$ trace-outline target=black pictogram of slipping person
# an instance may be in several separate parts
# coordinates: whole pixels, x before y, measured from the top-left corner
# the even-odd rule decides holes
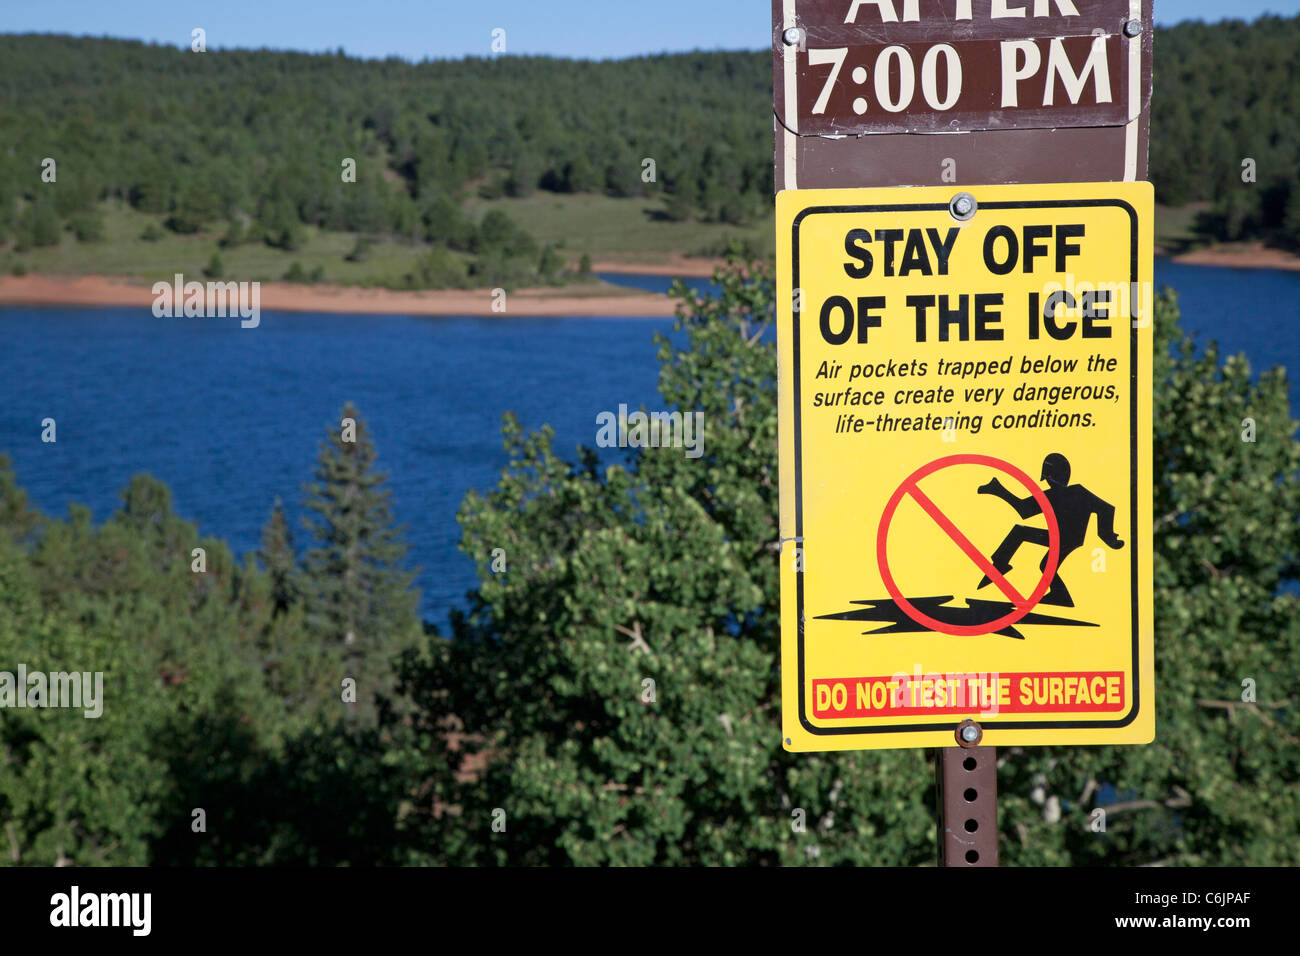
[[[1056,517],[1059,531],[1059,551],[1057,569],[1049,590],[1042,599],[1043,604],[1071,607],[1075,605],[1060,575],[1060,568],[1067,556],[1083,544],[1091,516],[1097,515],[1097,536],[1112,549],[1122,549],[1124,542],[1116,536],[1113,527],[1115,508],[1080,484],[1070,484],[1070,464],[1063,454],[1051,453],[1043,461],[1041,479],[1049,485],[1043,492]],[[1049,535],[1047,529],[1018,524],[1012,528],[991,558],[993,566],[1004,575],[1012,568],[1011,561],[1020,545],[1030,543],[1049,548]],[[977,489],[978,493],[995,495],[1013,507],[1022,519],[1041,513],[1041,507],[1033,495],[1018,499],[995,478]],[[977,586],[981,589],[992,582],[986,574]],[[1044,555],[1039,571],[1045,570],[1048,557]]]

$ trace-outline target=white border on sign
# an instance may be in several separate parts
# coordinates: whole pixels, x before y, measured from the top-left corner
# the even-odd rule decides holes
[[[1136,177],[1138,141],[1138,124],[1141,107],[1141,45],[1143,34],[1139,33],[1137,37],[1128,39],[1129,79],[1129,111],[1130,119],[1125,130],[1125,160],[1123,181],[1134,181]],[[1129,7],[1130,19],[1135,19],[1141,22],[1142,14],[1142,0],[1130,0]]]
[[[798,123],[797,67],[798,44],[786,44],[784,51],[784,94],[785,116],[783,177],[785,189],[797,189]],[[785,31],[796,27],[797,20],[794,0],[783,0],[783,37]]]

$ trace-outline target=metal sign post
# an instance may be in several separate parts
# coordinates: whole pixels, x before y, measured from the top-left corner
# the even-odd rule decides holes
[[[992,867],[998,864],[997,780],[996,768],[997,751],[996,747],[978,747],[983,731],[972,721],[966,721],[958,729],[956,735],[959,745],[936,750],[936,778],[938,815],[937,838],[940,865],[947,867]]]

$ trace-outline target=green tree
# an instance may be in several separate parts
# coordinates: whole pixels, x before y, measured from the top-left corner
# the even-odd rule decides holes
[[[394,522],[384,475],[376,469],[377,454],[370,433],[356,408],[349,401],[342,410],[340,425],[328,429],[328,441],[322,444],[305,506],[316,518],[304,520],[315,544],[304,554],[304,586],[309,625],[317,635],[343,649],[347,674],[357,681],[359,703],[391,690],[390,659],[410,645],[417,631],[417,594],[412,588],[413,574],[401,567],[408,548]]]
[[[217,243],[222,248],[235,248],[248,240],[246,223],[241,219],[231,219],[226,231]]]
[[[0,671],[24,662],[31,669],[103,673],[102,715],[88,718],[75,711],[6,712],[0,724],[6,774],[0,784],[0,824],[13,832],[5,859],[22,863],[141,864],[157,859],[168,833],[186,834],[167,858],[196,853],[189,810],[209,804],[178,799],[240,769],[238,740],[271,759],[300,727],[302,718],[266,693],[261,648],[270,613],[264,580],[256,568],[241,568],[221,542],[198,537],[197,529],[172,513],[168,489],[150,478],[137,475],[123,493],[123,506],[97,529],[85,507],[72,506],[68,521],[47,521],[22,553],[13,548],[14,537],[0,534],[0,603],[8,600],[0,627]]]
[[[473,251],[480,254],[488,254],[496,252],[511,256],[532,254],[536,247],[535,241],[525,232],[504,212],[493,209],[486,214],[479,225]]]
[[[528,152],[520,152],[511,163],[509,173],[504,185],[505,192],[510,196],[516,198],[526,198],[535,192],[542,172],[540,163],[536,157]]]
[[[93,207],[86,210],[74,213],[69,220],[69,225],[79,242],[85,242],[89,243],[100,242],[105,238],[105,222],[101,210],[97,207]]]
[[[72,506],[68,521],[42,520],[30,510],[5,461],[0,461],[0,672],[71,670],[103,673],[102,713],[88,717],[81,711],[6,707],[0,714],[0,864],[47,865],[341,864],[396,862],[402,845],[395,838],[395,767],[376,734],[339,723],[340,647],[331,647],[305,627],[300,604],[277,613],[271,578],[250,561],[242,568],[224,547],[174,515],[166,486],[140,475],[124,490],[122,507],[97,528],[84,507]],[[282,519],[274,520],[265,553],[279,555],[268,563],[283,570],[292,560]],[[196,831],[195,808],[205,812],[207,831]]]
[[[571,193],[588,192],[595,190],[601,183],[601,179],[591,162],[585,155],[580,154],[575,156],[564,165],[562,180],[562,191]]]
[[[11,539],[0,535],[0,672],[13,676],[22,664],[28,674],[78,671],[78,682],[96,699],[92,709],[83,691],[81,709],[16,707],[13,699],[6,700],[0,727],[0,828],[5,835],[2,863],[29,865],[142,865],[148,862],[149,845],[159,830],[157,819],[166,790],[163,765],[151,752],[151,729],[156,729],[159,690],[140,660],[141,649],[117,638],[105,626],[88,631],[62,614],[43,609],[33,572],[24,555]]]
[[[461,258],[444,247],[435,247],[418,260],[414,269],[404,277],[408,288],[455,288],[464,286],[467,274],[466,266]]]
[[[1281,231],[1281,243],[1288,248],[1295,250],[1300,249],[1300,182],[1292,187],[1284,212]]]
[[[8,454],[0,453],[0,532],[8,535],[19,544],[29,544],[43,520],[40,513],[30,507],[26,492],[18,485]]]
[[[172,231],[182,234],[192,234],[203,230],[206,224],[221,215],[220,202],[209,189],[206,184],[196,183],[184,185],[174,203],[166,224]]]
[[[18,232],[17,251],[24,251],[29,248],[37,248],[58,245],[61,237],[61,222],[53,199],[43,195],[25,209],[20,218]]]
[[[539,277],[547,281],[553,281],[559,276],[565,265],[565,260],[562,254],[549,244],[545,244],[542,250],[537,269]]]
[[[259,228],[266,244],[286,251],[293,251],[300,248],[306,235],[291,203],[281,198],[267,204],[263,211],[259,221]]]
[[[382,188],[374,178],[364,177],[354,184],[350,184],[343,210],[342,226],[346,231],[363,232],[376,232],[385,226],[384,198]]]
[[[425,237],[427,241],[441,243],[451,249],[462,251],[469,251],[476,243],[477,229],[474,223],[464,216],[459,207],[449,196],[439,195],[429,199],[422,210],[421,217],[425,227]]]
[[[290,531],[281,500],[277,495],[270,516],[262,531],[259,557],[268,576],[272,600],[277,614],[282,614],[298,601],[299,594],[297,562]]]
[[[685,187],[678,187],[667,195],[662,211],[663,217],[670,221],[684,221],[690,219],[696,210],[696,199],[692,191]]]

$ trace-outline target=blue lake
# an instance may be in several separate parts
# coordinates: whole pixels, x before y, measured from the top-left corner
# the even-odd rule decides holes
[[[670,319],[429,318],[263,312],[258,330],[241,330],[236,320],[156,319],[144,308],[0,308],[5,347],[0,362],[6,400],[0,408],[0,451],[11,454],[19,481],[42,511],[63,516],[70,502],[84,503],[100,521],[118,505],[118,495],[135,472],[150,472],[171,487],[177,512],[242,553],[255,549],[274,499],[281,495],[298,532],[304,482],[309,481],[318,448],[346,400],[355,402],[373,432],[398,520],[406,529],[425,615],[441,625],[475,583],[474,564],[458,550],[457,510],[467,490],[492,488],[507,461],[500,440],[501,416],[512,409],[529,429],[552,424],[559,452],[570,458],[577,444],[593,445],[598,412],[659,403],[654,333],[671,329]],[[1185,266],[1157,260],[1156,279],[1181,293],[1185,327],[1249,357],[1255,370],[1277,364],[1300,370],[1300,273]],[[658,292],[672,280],[645,276],[607,276],[612,281]],[[40,442],[40,421],[57,420],[57,443]],[[1292,404],[1300,409],[1300,392],[1292,379]]]

